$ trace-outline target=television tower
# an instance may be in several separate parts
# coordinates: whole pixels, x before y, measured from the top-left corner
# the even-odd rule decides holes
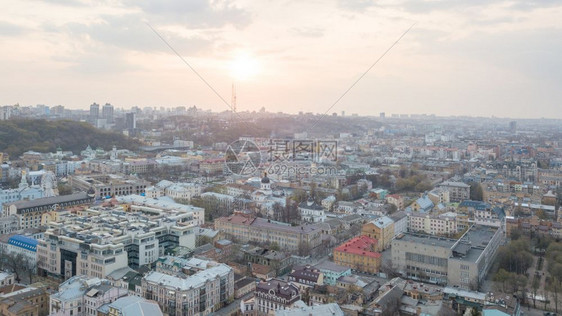
[[[232,84],[232,88],[231,105],[232,114],[231,117],[231,123],[233,122],[234,116],[236,112],[236,89],[234,81]]]

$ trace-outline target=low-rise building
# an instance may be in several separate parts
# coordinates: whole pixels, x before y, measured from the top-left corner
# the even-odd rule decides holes
[[[377,240],[364,235],[352,239],[334,249],[333,254],[334,262],[339,265],[347,266],[355,270],[367,273],[378,273],[381,265],[381,254],[375,251],[377,248]]]
[[[259,316],[267,315],[272,311],[291,309],[295,303],[301,299],[301,295],[298,287],[290,283],[281,280],[271,279],[272,280],[260,282],[256,287],[255,296],[257,300],[256,304],[258,313]]]
[[[478,225],[473,225],[457,240],[432,235],[407,233],[392,242],[392,262],[401,273],[410,278],[438,284],[444,284],[455,285],[465,289],[477,287],[486,275],[494,259],[497,250],[503,239],[503,231],[495,227]]]
[[[408,230],[411,232],[419,232],[434,235],[449,236],[458,233],[457,218],[456,213],[450,212],[437,215],[430,215],[425,213],[413,212],[408,215]]]
[[[153,300],[157,302],[164,313],[177,316],[190,315],[206,315],[215,312],[228,302],[234,299],[234,271],[228,266],[223,264],[219,264],[184,278],[170,275],[154,271],[149,272],[142,280],[143,297],[149,300]]]
[[[51,315],[71,316],[72,315],[97,316],[97,309],[103,305],[113,302],[119,298],[128,295],[128,290],[112,286],[108,280],[96,278],[90,278],[86,276],[75,276],[60,284],[58,292],[50,296],[49,310]]]
[[[41,198],[29,201],[21,201],[5,204],[2,216],[7,217],[12,215],[17,217],[18,221],[18,229],[36,228],[40,226],[42,214],[46,213],[54,209],[90,204],[93,200],[93,195],[83,192],[73,194]]]
[[[337,281],[340,277],[345,276],[351,275],[351,268],[348,266],[339,265],[330,261],[325,261],[315,265],[315,268],[322,272],[324,276],[323,280],[325,285],[335,285]]]
[[[0,296],[0,315],[13,316],[28,316],[30,315],[45,316],[49,314],[48,293],[44,288],[26,287],[20,287],[12,285]]]
[[[141,297],[135,296],[126,296],[120,298],[109,304],[104,305],[97,310],[97,316],[112,316],[116,315],[121,316],[137,316],[141,315],[160,316],[164,316],[160,308],[157,303],[153,301],[149,301]]]
[[[303,225],[299,226],[292,226],[289,224],[272,221],[267,219],[254,217],[253,215],[240,213],[237,213],[228,217],[223,217],[215,219],[215,229],[220,231],[226,238],[232,237],[241,242],[247,242],[264,243],[268,244],[275,243],[282,249],[290,251],[296,251],[300,249],[305,249],[312,250],[320,246],[322,241],[322,230],[314,224]]]
[[[390,218],[386,216],[383,216],[367,223],[362,226],[361,234],[377,240],[377,246],[376,251],[381,251],[386,249],[390,246],[391,242],[394,237],[395,233],[394,226],[394,221]]]
[[[446,188],[449,192],[449,197],[451,202],[460,202],[464,200],[470,199],[470,186],[462,182],[446,181],[439,184],[439,188]]]
[[[323,281],[324,277],[322,272],[318,269],[309,265],[302,266],[295,266],[289,274],[287,280],[295,284],[302,290],[312,287],[316,285],[323,285]]]

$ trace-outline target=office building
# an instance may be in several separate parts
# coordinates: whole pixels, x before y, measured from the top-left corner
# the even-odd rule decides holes
[[[476,288],[486,275],[494,259],[496,251],[503,239],[503,231],[495,227],[488,226],[472,225],[459,240],[423,234],[406,233],[392,242],[392,262],[402,274],[410,278],[438,284],[446,284],[463,288]]]
[[[103,106],[102,111],[102,118],[105,119],[107,124],[113,124],[114,120],[114,108],[112,104],[107,103]]]
[[[116,270],[127,267],[135,268],[152,264],[160,257],[178,247],[191,249],[195,247],[194,221],[192,213],[179,210],[171,210],[165,211],[148,208],[123,213],[121,207],[114,209],[89,209],[83,216],[69,215],[64,217],[58,222],[51,222],[43,240],[39,240],[37,247],[37,254],[38,266],[40,274],[61,277],[67,279],[75,275],[86,275],[92,277],[104,278]]]
[[[97,120],[99,119],[100,108],[99,104],[98,104],[94,102],[94,103],[90,105],[89,119],[90,123],[94,124],[95,125],[97,124]]]

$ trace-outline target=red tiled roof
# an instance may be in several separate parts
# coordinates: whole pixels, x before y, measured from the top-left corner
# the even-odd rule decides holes
[[[379,242],[375,239],[371,238],[367,236],[360,236],[350,240],[334,249],[335,251],[349,253],[358,255],[362,255],[374,258],[382,257],[380,253],[372,251],[373,247]]]

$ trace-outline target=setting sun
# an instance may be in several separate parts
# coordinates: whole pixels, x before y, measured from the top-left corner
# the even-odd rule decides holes
[[[240,54],[233,60],[230,67],[231,75],[235,80],[247,80],[256,75],[259,71],[259,64],[256,59],[251,56],[247,54]]]

